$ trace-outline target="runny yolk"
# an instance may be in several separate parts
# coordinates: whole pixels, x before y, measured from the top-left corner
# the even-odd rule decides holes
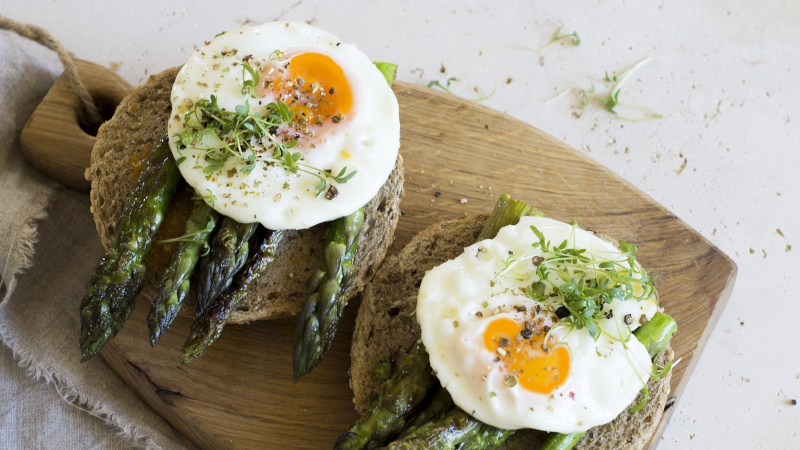
[[[544,394],[550,393],[566,381],[570,370],[570,354],[565,346],[555,346],[554,341],[544,345],[545,332],[531,332],[530,338],[524,338],[524,326],[508,318],[498,318],[490,323],[484,332],[484,344],[487,350],[497,354],[506,373],[515,377],[517,384],[528,391]],[[522,339],[516,338],[523,335]]]
[[[283,71],[265,74],[266,84],[263,89],[267,90],[271,89],[275,98],[287,104],[295,113],[295,120],[300,121],[301,125],[318,126],[327,120],[337,123],[344,119],[352,108],[353,100],[351,87],[341,67],[331,57],[318,53],[309,52],[295,55],[281,64],[287,68]]]

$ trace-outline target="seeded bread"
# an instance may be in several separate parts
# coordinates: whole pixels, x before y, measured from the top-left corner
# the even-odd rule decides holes
[[[167,120],[171,112],[170,91],[179,68],[174,68],[153,76],[142,86],[131,93],[117,108],[113,118],[101,126],[92,154],[91,166],[86,172],[86,178],[91,181],[91,207],[102,244],[107,247],[115,234],[125,197],[134,184],[142,165],[148,154],[165,133]],[[298,315],[308,293],[307,280],[321,265],[326,224],[322,224],[306,230],[290,232],[278,251],[272,269],[258,280],[227,323],[245,323],[253,320],[277,318]],[[385,255],[391,243],[400,214],[399,205],[403,192],[403,171],[402,158],[398,157],[395,168],[379,193],[366,205],[364,227],[358,242],[354,275],[344,287],[344,297],[348,300],[363,289]],[[145,261],[147,267],[144,293],[153,295],[176,244],[162,244],[157,241],[180,236],[189,213],[192,193],[184,186],[180,186],[169,208],[165,220]]]
[[[395,361],[420,337],[419,323],[411,316],[416,306],[418,289],[425,273],[434,267],[461,254],[465,248],[476,241],[488,215],[477,215],[432,225],[421,232],[399,253],[386,258],[370,283],[362,294],[362,301],[357,317],[351,350],[350,385],[353,391],[356,410],[362,413],[370,398],[380,390],[382,382],[375,370],[380,362]],[[657,382],[649,381],[650,400],[642,410],[634,414],[622,413],[612,423],[591,429],[576,448],[587,449],[637,449],[646,446],[660,419],[669,393],[670,373]],[[508,449],[534,449],[546,433],[524,429],[516,434],[502,447]],[[669,347],[656,359],[660,366],[672,360],[674,352]],[[638,397],[633,404],[640,402]]]

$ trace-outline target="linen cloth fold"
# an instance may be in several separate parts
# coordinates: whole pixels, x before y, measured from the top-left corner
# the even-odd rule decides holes
[[[151,409],[99,357],[81,364],[79,346],[79,306],[86,284],[103,252],[89,208],[89,196],[74,192],[43,176],[25,162],[19,147],[19,135],[26,121],[62,70],[55,55],[8,32],[0,31],[0,223],[0,342],[0,440],[0,448],[193,448],[191,444]]]

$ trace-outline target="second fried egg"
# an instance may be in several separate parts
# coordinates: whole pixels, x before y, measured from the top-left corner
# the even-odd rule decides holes
[[[589,263],[582,269],[601,268],[600,262],[613,260],[620,273],[629,271],[628,261],[614,245],[571,225],[541,217],[523,217],[517,225],[502,228],[495,239],[481,241],[465,249],[464,254],[429,271],[420,286],[416,315],[421,327],[422,340],[429,354],[431,366],[458,406],[482,422],[504,429],[531,428],[547,431],[568,433],[585,430],[612,420],[630,404],[649,378],[651,363],[647,350],[630,332],[656,314],[658,300],[653,296],[641,299],[615,300],[604,306],[604,317],[597,320],[598,332],[594,338],[587,327],[578,329],[567,322],[551,286],[535,301],[524,290],[541,280],[538,267],[549,254],[533,244],[539,241],[531,226],[556,246],[566,241],[566,249],[586,249],[585,255],[599,264]],[[556,286],[563,282],[554,274],[547,279]]]

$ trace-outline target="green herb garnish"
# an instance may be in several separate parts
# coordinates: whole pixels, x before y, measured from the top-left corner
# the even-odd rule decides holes
[[[599,95],[595,94],[595,88],[592,84],[589,89],[583,89],[572,87],[565,90],[556,95],[552,100],[560,97],[570,92],[576,92],[580,102],[579,109],[583,110],[593,101],[597,103],[610,112],[618,119],[635,122],[662,118],[662,115],[648,107],[638,104],[623,102],[619,101],[619,97],[623,84],[628,80],[632,73],[645,64],[650,58],[645,58],[624,72],[618,78],[616,75],[610,76],[606,70],[604,78],[607,83],[614,83],[607,95]],[[639,114],[637,116],[632,116],[627,113]],[[626,109],[624,113],[619,110],[619,108]]]
[[[271,60],[275,59],[275,60],[279,61],[283,60],[284,52],[278,49],[276,49],[269,55],[269,59]]]
[[[637,247],[624,241],[619,241],[621,254],[618,259],[598,260],[594,256],[586,254],[588,250],[576,248],[566,240],[557,245],[551,244],[535,226],[530,226],[538,241],[531,244],[533,249],[540,249],[541,255],[511,255],[506,259],[504,267],[496,274],[491,283],[495,284],[499,278],[512,271],[513,267],[522,261],[531,261],[535,268],[537,281],[524,288],[524,295],[537,302],[555,304],[554,306],[566,308],[569,313],[560,321],[576,329],[586,328],[593,338],[597,339],[601,332],[596,321],[607,317],[603,307],[616,299],[641,301],[657,295],[652,278],[636,261]]]
[[[550,48],[558,42],[566,39],[571,40],[574,46],[579,46],[581,42],[580,38],[576,32],[564,34],[561,33],[564,27],[563,23],[559,22],[559,26],[552,36],[549,42],[545,46],[539,47],[521,46],[524,48],[535,51],[544,51]]]
[[[160,240],[159,243],[188,242],[203,242],[204,250],[201,256],[206,256],[210,251],[210,247],[207,240],[194,239],[194,237],[203,233],[210,233],[214,230],[216,223],[213,219],[209,220],[205,228],[198,231],[174,238],[164,240]]]
[[[451,83],[459,81],[456,77],[450,77],[445,81],[445,85],[442,85],[440,81],[437,80],[431,81],[427,84],[427,87],[432,88],[437,87],[450,94],[458,96],[454,92],[450,90]],[[488,95],[478,98],[472,99],[472,101],[479,102],[484,101],[492,97],[496,90],[496,83],[495,83],[492,90]]]
[[[243,80],[242,95],[248,97],[246,96],[257,98],[258,95],[255,89],[258,85],[260,81],[260,76],[257,70],[256,71],[253,67],[246,63],[242,63],[243,71],[242,78]],[[246,74],[250,74],[250,79],[245,79]]]
[[[280,101],[271,102],[259,110],[250,110],[249,99],[231,111],[219,107],[216,95],[211,95],[209,99],[200,99],[184,116],[185,129],[177,135],[179,152],[187,147],[202,151],[197,154],[196,160],[198,164],[204,164],[203,173],[211,174],[222,169],[229,158],[233,157],[247,163],[239,170],[245,174],[251,172],[259,161],[269,164],[275,164],[294,174],[301,172],[315,176],[318,180],[315,188],[317,197],[328,189],[328,180],[342,184],[351,179],[358,171],[348,171],[346,166],[336,175],[300,162],[302,155],[298,152],[293,152],[289,150],[297,145],[297,136],[280,138],[277,133],[279,127],[290,125],[294,122],[294,112],[284,103]],[[247,63],[243,63],[243,81],[242,94],[248,97],[257,97],[256,89],[260,81],[259,73]]]
[[[459,80],[455,77],[451,77],[446,80],[445,85],[442,85],[438,80],[430,81],[427,85],[428,89],[429,88],[437,87],[450,94],[455,95],[450,89],[451,83]]]
[[[203,200],[207,202],[213,209],[216,198],[216,197],[210,189],[205,189],[208,193],[208,195],[204,196],[194,196],[190,199],[195,200]],[[185,157],[181,157],[184,158],[185,160]]]
[[[648,403],[650,396],[649,390],[645,382],[645,384],[639,392],[644,395],[642,400],[628,410],[628,414],[633,414],[641,410]],[[654,381],[658,381],[670,371],[673,367],[673,363],[672,360],[659,370],[654,362],[653,364],[650,376]],[[640,381],[644,383],[644,379]]]

